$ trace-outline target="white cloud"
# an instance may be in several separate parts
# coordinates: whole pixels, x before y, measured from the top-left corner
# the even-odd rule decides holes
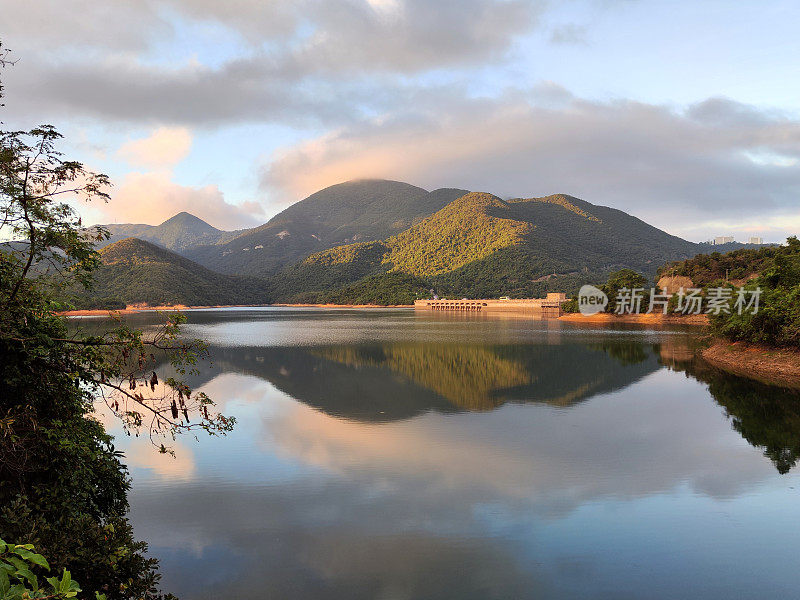
[[[248,202],[240,204],[232,204],[226,201],[223,194],[216,185],[196,186],[186,186],[176,183],[169,172],[151,172],[147,173],[131,172],[126,175],[112,192],[110,201],[104,205],[95,205],[111,219],[121,222],[158,224],[182,211],[188,212],[206,221],[217,228],[229,230],[255,226],[264,221],[263,208],[256,202]]]
[[[470,67],[494,63],[506,57],[515,40],[535,27],[542,8],[539,2],[524,0],[462,0],[458,2],[425,0],[303,0],[278,2],[191,0],[123,0],[113,3],[85,0],[77,7],[53,0],[24,5],[8,0],[0,0],[0,13],[8,18],[3,40],[24,62],[4,75],[8,81],[7,114],[36,121],[80,115],[113,120],[164,123],[202,123],[305,120],[340,121],[359,115],[362,106],[374,107],[392,99],[397,82],[364,80],[364,76],[414,75],[448,67]],[[212,62],[189,59],[178,32],[203,24],[210,40],[200,39],[196,51],[207,56],[206,41],[235,38],[240,44],[235,52],[222,48]],[[176,42],[180,47],[178,56],[170,56],[169,50]]]
[[[188,129],[180,127],[160,127],[147,137],[130,141],[122,145],[118,151],[118,156],[134,166],[157,169],[172,167],[183,160],[189,153],[192,143],[192,134]]]

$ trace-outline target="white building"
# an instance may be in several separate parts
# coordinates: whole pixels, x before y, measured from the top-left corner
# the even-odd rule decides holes
[[[719,236],[714,238],[714,245],[720,245],[734,242],[734,237],[732,236]]]
[[[763,243],[763,238],[754,236],[749,238],[749,242],[747,243],[751,244],[762,245]]]

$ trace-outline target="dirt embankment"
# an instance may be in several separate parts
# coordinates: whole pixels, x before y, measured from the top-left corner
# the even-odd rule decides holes
[[[702,358],[712,365],[733,374],[761,381],[768,384],[779,385],[800,389],[800,351],[789,349],[780,349],[761,345],[747,344],[742,342],[732,343],[722,340],[717,340],[709,347],[702,350],[701,354]]]
[[[291,304],[285,303],[271,304],[270,306],[295,307],[307,307],[330,308],[414,308],[414,305],[387,305],[365,304],[322,304],[300,303],[295,303]]]
[[[631,314],[625,314],[619,315],[611,313],[599,313],[592,315],[584,315],[580,313],[568,313],[559,317],[560,320],[581,323],[601,323],[605,324],[624,323],[635,323],[655,325],[667,324],[678,325],[707,326],[709,323],[708,316],[704,314],[692,315],[683,315],[655,313]]]
[[[116,314],[130,314],[139,312],[156,311],[178,311],[192,309],[237,308],[272,306],[283,307],[308,307],[331,308],[413,308],[413,305],[392,305],[388,306],[367,304],[363,305],[350,304],[346,305],[332,304],[282,304],[260,305],[219,305],[199,306],[177,305],[151,306],[140,304],[132,304],[123,309],[95,309],[64,311],[57,313],[63,316],[104,316],[111,313]]]

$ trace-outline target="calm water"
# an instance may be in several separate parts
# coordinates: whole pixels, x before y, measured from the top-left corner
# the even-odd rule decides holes
[[[130,496],[135,531],[161,560],[164,588],[186,600],[208,598],[378,599],[655,598],[800,598],[800,481],[794,463],[800,452],[800,399],[790,393],[725,376],[692,360],[690,332],[596,329],[549,321],[419,314],[406,310],[228,309],[189,312],[188,335],[209,340],[214,365],[192,381],[239,420],[235,432],[225,438],[181,439],[175,460],[155,453],[147,441],[118,437],[135,481]],[[136,315],[133,320],[145,327],[153,315]]]

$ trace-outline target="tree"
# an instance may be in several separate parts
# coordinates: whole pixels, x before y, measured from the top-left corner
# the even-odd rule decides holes
[[[109,181],[105,175],[89,172],[80,162],[64,160],[54,145],[62,136],[51,126],[43,126],[27,132],[0,132],[0,226],[12,239],[0,253],[0,270],[3,280],[0,290],[0,336],[9,353],[20,356],[46,343],[50,351],[58,348],[64,351],[53,361],[38,361],[36,369],[54,369],[71,373],[75,383],[94,395],[100,394],[126,427],[137,430],[145,425],[152,437],[200,428],[212,433],[229,431],[233,422],[223,415],[209,412],[214,403],[204,394],[192,395],[191,389],[183,382],[169,377],[162,386],[155,371],[156,353],[168,353],[171,364],[183,375],[195,364],[206,348],[201,341],[179,341],[179,326],[185,319],[179,315],[170,316],[159,331],[149,338],[121,323],[119,327],[101,336],[69,336],[57,326],[47,332],[61,331],[54,337],[37,330],[35,337],[31,327],[43,320],[59,320],[54,311],[61,307],[53,292],[76,283],[89,287],[92,271],[101,263],[93,242],[108,236],[102,229],[84,230],[77,212],[61,198],[76,197],[86,200],[107,200]],[[189,416],[190,411],[196,414],[193,422]]]
[[[92,243],[108,234],[102,230],[86,231],[67,199],[107,200],[110,183],[106,176],[88,171],[80,162],[65,160],[56,147],[61,137],[52,126],[46,125],[27,131],[0,131],[0,231],[8,241],[0,246],[0,538],[37,545],[59,572],[68,567],[87,592],[104,592],[110,599],[159,598],[157,560],[145,556],[146,544],[136,541],[126,517],[129,478],[110,437],[93,415],[94,403],[102,398],[131,435],[146,431],[161,452],[171,452],[166,442],[180,433],[200,428],[212,434],[223,434],[231,429],[234,421],[215,411],[213,401],[174,377],[159,377],[155,367],[166,358],[179,376],[193,369],[207,349],[201,341],[180,338],[181,315],[170,315],[160,329],[148,337],[122,323],[102,335],[88,336],[70,333],[65,319],[57,313],[65,304],[58,300],[60,289],[77,285],[90,286],[92,272],[100,262]],[[9,61],[0,46],[0,67]]]
[[[609,298],[609,303],[606,309],[609,312],[614,312],[617,304],[616,299],[620,290],[626,288],[629,290],[639,289],[641,290],[648,287],[648,280],[638,272],[625,268],[610,274],[606,283],[601,287]],[[641,311],[644,312],[649,302],[649,288],[642,292],[638,292],[642,295],[641,306]]]

